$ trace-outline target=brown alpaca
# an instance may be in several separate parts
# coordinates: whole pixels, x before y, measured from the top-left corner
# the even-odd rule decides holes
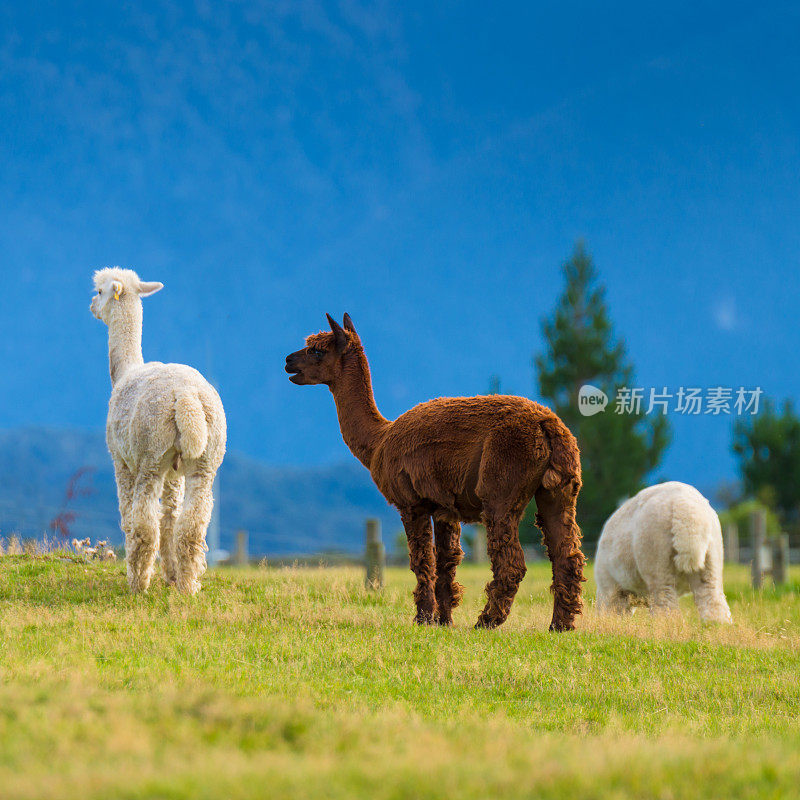
[[[574,436],[550,409],[521,397],[495,395],[469,398],[441,398],[420,404],[391,422],[383,417],[375,404],[367,358],[349,315],[345,314],[343,328],[328,315],[331,331],[308,336],[305,348],[287,356],[285,368],[294,384],[326,384],[333,394],[344,441],[356,457],[367,467],[381,492],[400,512],[409,542],[410,566],[418,581],[414,594],[417,623],[449,625],[464,590],[454,577],[463,555],[460,545],[460,521],[485,523],[493,577],[486,587],[487,603],[475,627],[492,628],[505,622],[526,569],[517,529],[526,506],[534,496],[538,507],[537,520],[552,563],[554,604],[551,631],[573,630],[575,616],[580,613],[584,558],[580,546],[580,531],[575,520],[576,500],[581,484],[580,454]]]

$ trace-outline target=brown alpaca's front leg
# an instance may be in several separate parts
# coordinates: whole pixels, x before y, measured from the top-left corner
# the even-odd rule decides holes
[[[568,494],[563,488],[552,490],[541,488],[535,494],[537,509],[536,522],[543,534],[543,539],[552,564],[553,580],[551,591],[554,596],[554,608],[550,630],[560,632],[574,629],[574,619],[582,611],[581,584],[585,579],[583,575],[584,556],[581,550],[581,534],[575,520],[576,510],[576,496]]]
[[[502,624],[507,618],[519,586],[526,572],[523,551],[519,541],[518,530],[519,519],[506,517],[494,518],[490,516],[486,519],[487,527],[487,545],[494,579],[486,585],[487,603],[476,624],[475,628],[494,628]]]
[[[417,610],[414,622],[418,624],[433,624],[437,617],[437,611],[434,584],[436,577],[436,570],[432,537],[431,520],[427,514],[414,512],[401,512],[401,517],[406,531],[409,548],[410,567],[417,579],[417,585],[414,591],[414,598]]]
[[[447,521],[434,519],[434,532],[436,552],[436,574],[435,593],[438,609],[438,621],[440,625],[452,625],[452,610],[460,604],[463,594],[463,586],[455,581],[456,568],[461,562],[463,554],[460,544],[461,526],[457,521]]]

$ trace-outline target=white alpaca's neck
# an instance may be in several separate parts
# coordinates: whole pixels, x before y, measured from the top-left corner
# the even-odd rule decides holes
[[[113,311],[109,324],[109,361],[112,386],[116,384],[130,368],[144,364],[141,345],[142,337],[142,303],[137,297],[133,302],[121,302]]]

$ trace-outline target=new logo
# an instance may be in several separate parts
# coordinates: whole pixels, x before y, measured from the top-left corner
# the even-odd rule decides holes
[[[600,412],[604,411],[608,403],[608,397],[602,390],[589,384],[585,384],[579,389],[578,400],[578,408],[580,413],[584,416],[592,416]]]

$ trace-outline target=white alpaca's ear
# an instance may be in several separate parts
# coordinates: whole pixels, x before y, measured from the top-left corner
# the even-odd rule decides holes
[[[140,281],[138,289],[139,295],[142,297],[147,297],[157,292],[163,288],[163,284],[159,282],[146,282]]]
[[[115,300],[119,300],[120,297],[123,291],[123,284],[119,281],[113,281],[111,285],[111,291],[113,296]]]

